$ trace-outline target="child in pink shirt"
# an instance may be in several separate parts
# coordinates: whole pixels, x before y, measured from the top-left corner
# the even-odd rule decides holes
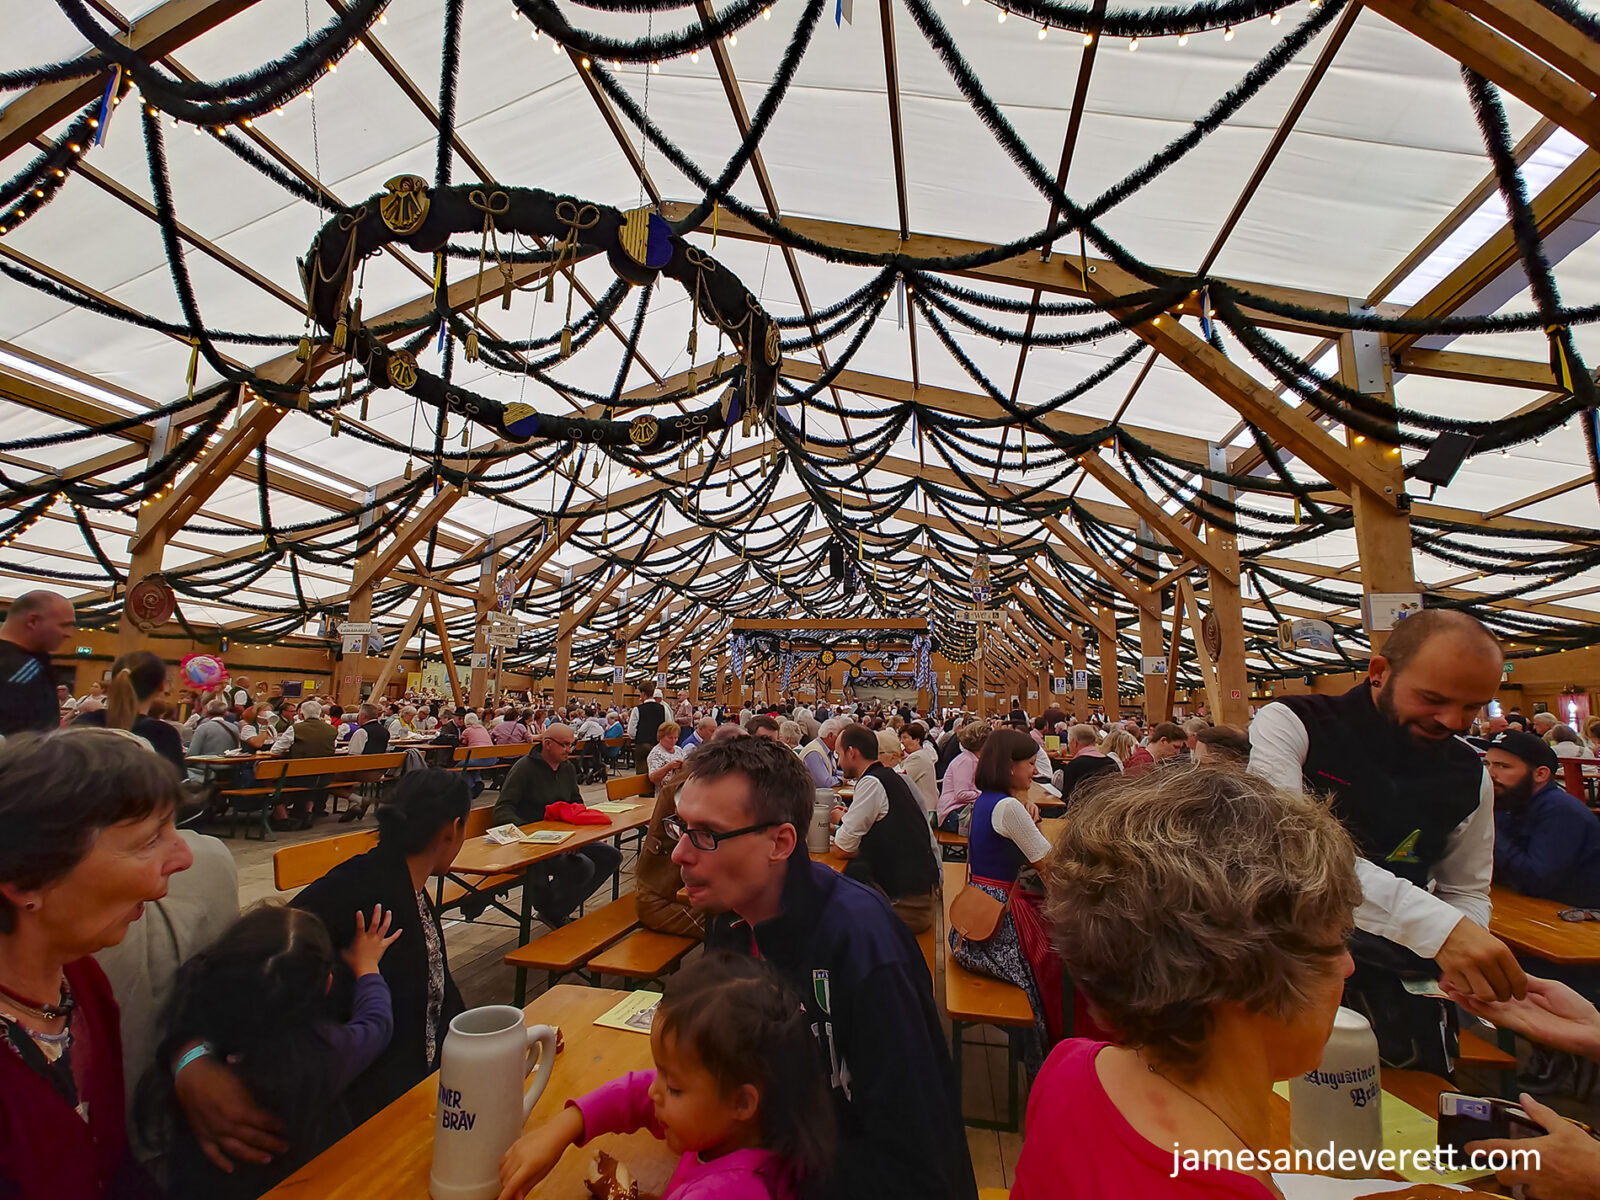
[[[793,1200],[804,1184],[822,1176],[830,1166],[835,1138],[834,1114],[827,1083],[800,1001],[770,965],[756,958],[711,954],[669,979],[650,1034],[655,1070],[632,1072],[568,1103],[560,1116],[518,1139],[501,1163],[502,1200],[518,1200],[553,1168],[568,1146],[581,1146],[599,1135],[647,1129],[681,1157],[661,1200]]]

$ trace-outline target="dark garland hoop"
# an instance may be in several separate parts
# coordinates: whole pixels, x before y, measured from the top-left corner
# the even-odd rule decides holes
[[[376,386],[396,386],[444,412],[455,412],[509,440],[562,439],[616,446],[660,447],[692,441],[742,419],[771,415],[782,358],[780,328],[752,293],[718,261],[671,230],[665,219],[645,208],[628,212],[536,189],[471,185],[432,189],[417,175],[391,179],[386,191],[323,225],[301,265],[310,318],[330,335],[335,350],[350,349]],[[680,416],[639,415],[628,421],[560,417],[540,413],[524,403],[506,404],[458,387],[417,367],[413,353],[389,348],[361,324],[351,294],[362,260],[396,241],[422,253],[437,253],[453,234],[472,231],[483,235],[483,265],[495,260],[487,248],[505,233],[553,240],[548,269],[535,285],[552,295],[556,273],[593,254],[603,252],[615,272],[629,284],[648,285],[661,275],[679,281],[690,295],[696,320],[703,318],[732,341],[740,360],[725,370],[714,370],[706,383],[729,382],[729,390],[714,404]],[[505,282],[496,289],[507,307],[516,284],[509,266],[496,262]],[[689,386],[661,397],[663,401],[700,394],[701,385],[691,370]],[[468,333],[467,357],[477,357],[476,336]],[[572,347],[570,325],[561,338],[565,351]],[[477,304],[484,300],[481,269]],[[690,328],[691,360],[697,334]]]

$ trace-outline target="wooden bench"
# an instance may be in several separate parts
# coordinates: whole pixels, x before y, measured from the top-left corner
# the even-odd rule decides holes
[[[515,760],[539,749],[540,742],[535,742],[480,746],[459,746],[452,752],[453,770],[461,771],[474,770],[484,774],[499,770],[509,770]]]
[[[635,774],[606,780],[606,792],[608,801],[616,801],[641,796],[650,796],[654,791],[647,775]]]
[[[253,766],[258,786],[222,790],[218,795],[236,809],[238,798],[260,798],[260,829],[263,840],[275,840],[270,824],[272,810],[283,802],[285,795],[300,795],[339,786],[355,786],[380,780],[386,771],[399,767],[404,760],[404,752],[368,755],[344,755],[310,758],[278,758],[257,760]],[[352,764],[359,764],[360,770],[352,770]],[[306,781],[295,785],[292,780]]]
[[[1016,1131],[1019,1126],[1019,1102],[1017,1076],[1020,1059],[1019,1030],[1034,1027],[1034,1014],[1026,992],[1016,985],[967,971],[947,953],[944,958],[944,1012],[951,1022],[951,1045],[957,1096],[962,1094],[962,1053],[964,1029],[973,1025],[988,1025],[1003,1029],[1007,1036],[1007,1121],[962,1118],[966,1124],[980,1128]],[[949,929],[949,907],[966,883],[966,864],[946,863],[943,867],[944,928]]]
[[[653,981],[675,969],[684,956],[700,942],[696,939],[641,928],[619,941],[603,952],[589,960],[588,967],[596,981],[607,975],[646,982]]]
[[[935,840],[940,848],[941,857],[947,862],[956,861],[960,856],[952,855],[953,850],[965,851],[970,843],[967,836],[938,829],[934,829]]]
[[[507,954],[503,961],[519,970],[519,990],[523,971],[541,969],[548,972],[548,984],[553,987],[562,976],[577,972],[597,954],[635,929],[638,925],[635,895],[629,894],[550,932]],[[585,977],[587,982],[594,983],[594,978]]]

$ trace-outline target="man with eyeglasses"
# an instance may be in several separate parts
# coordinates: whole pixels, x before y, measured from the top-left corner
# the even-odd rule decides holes
[[[577,738],[570,725],[548,724],[542,734],[539,753],[523,756],[511,767],[502,785],[492,818],[494,823],[524,825],[544,819],[546,806],[561,801],[584,805],[571,755]],[[621,861],[621,852],[609,843],[597,842],[555,856],[536,865],[529,875],[536,914],[551,929],[567,923],[581,904],[616,874]]]
[[[931,979],[915,939],[881,893],[810,860],[802,830],[809,828],[816,789],[806,769],[782,741],[738,735],[710,740],[687,759],[679,780],[675,814],[661,823],[693,908],[714,914],[707,922],[706,948],[758,955],[774,964],[801,996],[822,1066],[830,1081],[840,1131],[832,1176],[817,1193],[846,1200],[972,1198],[976,1187]]]

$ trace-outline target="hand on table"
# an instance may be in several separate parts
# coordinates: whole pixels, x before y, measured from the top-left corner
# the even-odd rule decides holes
[[[1510,1159],[1515,1164],[1495,1173],[1501,1184],[1526,1184],[1529,1195],[1537,1200],[1594,1200],[1600,1196],[1600,1143],[1552,1109],[1523,1093],[1519,1102],[1529,1116],[1547,1131],[1547,1136],[1536,1138],[1489,1140],[1467,1143],[1468,1153],[1532,1151],[1536,1154],[1537,1167]]]
[[[1526,999],[1486,1002],[1458,990],[1447,981],[1441,981],[1441,987],[1453,1001],[1469,1012],[1499,1027],[1510,1029],[1544,1046],[1589,1058],[1600,1059],[1600,1010],[1565,983],[1528,976]]]
[[[584,1137],[584,1123],[581,1111],[576,1106],[564,1108],[559,1115],[520,1137],[503,1156],[500,1166],[501,1192],[498,1200],[519,1200],[554,1168],[567,1148],[582,1141]]]
[[[393,913],[383,911],[381,905],[374,905],[370,925],[359,909],[355,915],[356,928],[350,945],[341,954],[356,977],[377,973],[380,961],[388,947],[404,932],[398,929],[389,934]]]
[[[208,1055],[190,1062],[174,1080],[174,1090],[190,1128],[205,1156],[222,1171],[232,1173],[234,1161],[264,1164],[288,1150],[280,1121],[258,1107],[247,1088],[226,1064]]]
[[[836,805],[832,810],[830,815],[831,825],[837,826],[841,824],[848,810],[844,806]]]
[[[1459,920],[1434,957],[1442,973],[1442,982],[1461,994],[1469,994],[1481,1001],[1506,1001],[1515,998],[1520,1000],[1527,995],[1527,977],[1510,950],[1504,943],[1469,918]]]
[[[1041,819],[1041,812],[1039,806],[1030,798],[1023,798],[1022,802],[1031,820],[1037,824]]]

